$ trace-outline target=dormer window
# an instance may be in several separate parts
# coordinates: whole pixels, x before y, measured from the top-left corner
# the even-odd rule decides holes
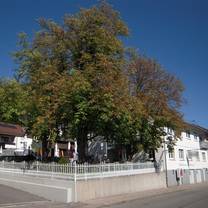
[[[190,132],[188,131],[186,131],[186,138],[190,139],[191,135],[190,137]]]
[[[198,139],[198,137],[195,133],[194,135],[194,140],[197,141]]]

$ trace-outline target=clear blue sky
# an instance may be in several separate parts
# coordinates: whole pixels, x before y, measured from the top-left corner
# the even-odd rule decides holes
[[[125,41],[126,45],[135,47],[147,55],[156,59],[168,70],[173,73],[182,80],[186,88],[184,98],[188,101],[181,109],[187,121],[193,121],[205,127],[208,127],[207,107],[208,107],[208,72],[207,68],[208,54],[208,0],[110,0],[109,2],[120,12],[123,19],[129,26],[131,34]],[[64,14],[77,12],[80,7],[88,7],[98,2],[94,0],[0,0],[0,23],[1,27],[0,32],[0,77],[11,77],[16,66],[10,56],[10,53],[15,50],[17,41],[17,34],[23,31],[31,35],[39,28],[36,20],[40,17],[44,17],[52,19],[56,21],[61,22]]]

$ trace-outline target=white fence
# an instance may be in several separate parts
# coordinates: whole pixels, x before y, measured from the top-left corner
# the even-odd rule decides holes
[[[94,164],[67,164],[47,163],[35,162],[31,163],[23,162],[17,162],[11,161],[13,162],[0,161],[0,171],[4,171],[15,172],[20,173],[21,172],[25,174],[32,175],[46,176],[48,177],[67,178],[71,180],[75,180],[92,178],[109,177],[119,176],[126,175],[131,175],[145,173],[150,173],[155,172],[154,164],[150,162],[146,163],[121,163],[123,164],[115,163],[105,163],[93,165]]]

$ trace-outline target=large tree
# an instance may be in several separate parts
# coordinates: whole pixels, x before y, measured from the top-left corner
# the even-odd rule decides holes
[[[133,53],[133,55],[131,54],[128,64],[127,71],[129,78],[130,93],[138,99],[143,104],[145,111],[143,118],[141,119],[141,123],[139,131],[140,137],[139,142],[143,147],[144,150],[156,150],[160,147],[163,140],[163,136],[165,135],[164,128],[165,126],[174,129],[177,135],[184,126],[182,115],[180,112],[180,108],[184,101],[183,100],[182,95],[184,88],[182,83],[177,77],[173,75],[163,68],[155,60],[142,56]]]
[[[33,116],[30,127],[33,133],[46,143],[48,139],[58,138],[60,127],[64,135],[77,139],[79,156],[80,160],[84,162],[86,150],[87,140],[92,138],[96,135],[103,135],[107,138],[118,140],[128,140],[132,134],[132,126],[134,119],[140,112],[140,104],[136,99],[129,95],[127,77],[123,74],[122,69],[124,62],[124,48],[122,42],[119,37],[128,35],[128,28],[121,19],[118,13],[111,8],[107,3],[102,3],[89,9],[83,9],[78,13],[74,15],[69,15],[65,17],[63,26],[49,20],[41,19],[40,22],[41,30],[37,32],[32,42],[30,43],[26,41],[26,36],[21,34],[20,41],[21,49],[14,54],[19,65],[18,76],[27,85],[30,92],[33,109]],[[125,126],[125,134],[119,133],[119,129],[124,132],[123,126]]]
[[[162,127],[167,125],[177,129],[182,124],[182,117],[178,110],[182,102],[181,97],[183,89],[180,81],[165,70],[153,60],[138,56],[132,56],[127,59],[124,47],[120,37],[128,36],[128,29],[118,13],[108,4],[101,2],[100,4],[89,9],[81,9],[77,14],[65,16],[63,24],[58,24],[50,20],[40,19],[40,29],[31,41],[27,41],[27,37],[24,33],[20,34],[20,49],[14,55],[19,67],[17,73],[19,80],[25,87],[29,95],[27,109],[27,124],[33,135],[43,141],[43,146],[46,151],[48,141],[56,141],[60,136],[77,140],[80,161],[84,161],[86,157],[87,142],[99,135],[114,143],[124,146],[129,145],[131,154],[137,151],[137,145],[142,144],[142,149],[155,149],[161,145],[163,132]]]

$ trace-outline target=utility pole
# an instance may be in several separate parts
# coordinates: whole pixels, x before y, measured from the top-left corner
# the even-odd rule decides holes
[[[164,155],[165,169],[166,183],[167,188],[168,186],[168,173],[167,170],[168,172],[167,167],[167,162],[166,153],[167,149],[166,151],[166,144],[164,139]]]

